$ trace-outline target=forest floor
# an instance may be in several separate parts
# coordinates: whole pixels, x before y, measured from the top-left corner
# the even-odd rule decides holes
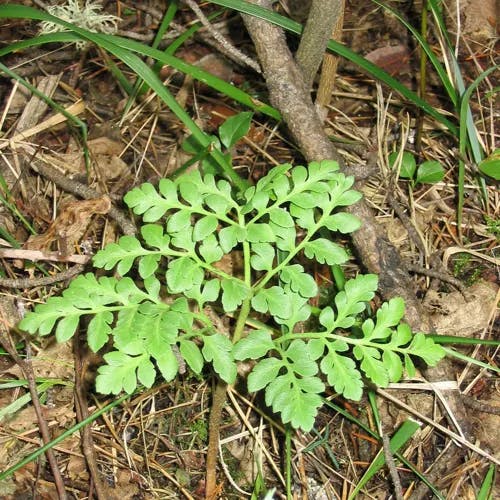
[[[81,272],[80,263],[124,232],[103,201],[104,195],[131,220],[121,199],[133,186],[171,176],[192,157],[181,148],[187,134],[181,122],[152,95],[145,94],[127,110],[128,97],[116,79],[108,53],[90,46],[80,50],[69,44],[53,44],[16,52],[1,61],[88,125],[91,170],[86,172],[82,144],[75,127],[6,75],[0,73],[0,313],[1,325],[13,327],[24,310],[62,291],[67,280],[50,283],[50,277]],[[362,192],[405,262],[413,265],[415,289],[440,334],[498,340],[500,201],[497,183],[487,181],[482,191],[472,165],[466,167],[464,215],[460,232],[457,228],[457,174],[459,153],[456,139],[427,117],[417,138],[418,114],[396,95],[341,59],[325,129],[348,163],[364,163],[370,150],[378,171],[367,180]],[[108,489],[109,498],[203,498],[206,453],[212,381],[189,374],[139,393],[94,420],[82,434],[74,432],[53,448],[69,498],[93,498],[95,471]],[[433,482],[444,498],[476,498],[489,466],[500,458],[499,431],[500,386],[497,372],[454,361],[455,378],[430,385],[422,377],[389,387],[375,396],[385,433],[389,435],[409,416],[422,424],[400,453]],[[96,394],[93,383],[101,358],[87,350],[82,339],[59,344],[49,337],[32,339],[30,349],[14,332],[11,340],[21,358],[30,358],[41,406],[33,405],[22,368],[3,350],[0,360],[0,470],[7,470],[40,448],[40,418],[47,424],[52,439],[115,399]],[[381,448],[380,442],[353,421],[379,433],[370,401],[348,402],[330,392],[312,433],[296,433],[292,439],[293,490],[295,498],[347,498]],[[249,498],[258,480],[276,490],[275,498],[284,498],[283,472],[284,440],[282,429],[269,415],[262,400],[250,397],[241,386],[231,388],[223,415],[219,478],[221,498]],[[396,19],[370,2],[348,2],[342,41],[416,91],[419,71],[419,51],[414,39]],[[305,162],[284,128],[267,116],[255,114],[248,135],[232,148],[233,163],[241,176],[255,182],[275,164]],[[211,89],[165,66],[160,75],[172,93],[205,132],[214,133],[226,118],[246,109]],[[178,49],[176,56],[199,66],[266,102],[266,86],[261,76],[226,59],[206,43],[201,31]],[[0,481],[0,498],[58,498],[51,469],[43,454]],[[119,33],[150,44],[161,18],[164,2],[107,2],[106,11],[121,17]],[[490,152],[498,141],[498,101],[494,89],[498,84],[498,72],[472,97],[471,108],[481,142]],[[394,179],[387,162],[388,153],[404,149],[420,160],[436,160],[446,170],[443,180],[433,185]],[[494,44],[481,44],[464,37],[458,57],[466,87],[498,57]],[[479,454],[453,440],[447,432],[463,433],[441,395],[450,385],[460,390],[469,413],[458,417],[472,432],[464,431],[484,453]],[[37,23],[24,20],[1,20],[1,47],[37,35]],[[363,489],[358,498],[390,498],[393,490],[391,475],[384,466]],[[239,16],[229,13],[217,23],[245,53],[254,53]],[[431,494],[405,464],[396,467],[406,498],[431,498]],[[496,346],[464,346],[461,352],[498,368]],[[436,109],[447,110],[441,82],[430,71],[426,98]],[[177,35],[197,18],[187,6],[178,10],[173,28]],[[309,269],[326,296],[333,281],[327,266]],[[36,261],[36,252],[73,256],[69,259]],[[354,255],[344,270],[350,276],[363,269]],[[438,275],[424,272],[435,259],[443,264]],[[414,23],[419,14],[410,10],[402,13]],[[133,84],[136,76],[121,68]]]

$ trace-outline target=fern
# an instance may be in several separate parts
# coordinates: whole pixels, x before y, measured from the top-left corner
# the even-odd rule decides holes
[[[346,283],[345,289],[336,295],[332,304],[321,309],[316,321],[311,321],[310,299],[318,294],[316,282],[303,268],[304,258],[329,265],[346,263],[349,256],[342,246],[319,235],[322,228],[344,234],[355,231],[361,224],[356,217],[338,209],[355,203],[362,196],[352,188],[353,178],[341,174],[335,161],[312,162],[308,167],[283,165],[274,168],[254,186],[247,189],[242,199],[235,197],[228,182],[194,171],[175,180],[162,179],[157,188],[147,183],[130,191],[124,201],[145,223],[141,229],[141,237],[124,236],[97,253],[93,261],[96,268],[116,270],[115,277],[96,278],[92,273],[75,279],[60,297],[49,298],[46,304],[39,305],[21,321],[20,327],[29,332],[47,335],[54,331],[58,341],[66,341],[74,334],[83,315],[92,317],[87,329],[87,341],[93,352],[111,344],[112,350],[104,355],[105,364],[99,368],[95,387],[102,393],[134,392],[138,384],[151,388],[158,371],[167,382],[179,373],[180,357],[197,375],[209,363],[221,379],[231,384],[237,377],[237,362],[248,359],[257,361],[248,378],[248,391],[265,390],[265,402],[287,422],[306,431],[312,429],[326,383],[346,398],[360,400],[366,379],[382,387],[401,378],[404,370],[410,375],[414,373],[413,357],[419,357],[432,366],[444,356],[444,349],[422,334],[413,335],[409,327],[401,322],[404,312],[404,301],[396,298],[382,305],[373,319],[360,317],[377,290],[377,276],[360,275]],[[231,275],[217,264],[223,257],[237,251],[243,254],[243,275]],[[222,331],[213,316],[234,313],[239,319],[232,335]],[[242,335],[245,321],[268,318],[265,326]],[[298,323],[319,325],[310,331],[297,333]]]

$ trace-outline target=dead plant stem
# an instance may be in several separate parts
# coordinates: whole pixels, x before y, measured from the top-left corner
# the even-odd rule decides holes
[[[2,323],[1,328],[4,332],[0,336],[0,343],[20,368],[24,375],[28,383],[28,387],[31,397],[33,406],[36,414],[40,432],[44,444],[46,445],[51,442],[50,430],[46,421],[43,416],[44,412],[39,399],[36,384],[35,375],[30,361],[31,353],[31,347],[29,341],[26,341],[26,352],[28,361],[21,359],[13,345],[9,333],[9,326],[6,320],[2,317]],[[67,497],[63,479],[54,453],[52,449],[47,449],[45,453],[52,472],[59,500],[66,500]]]
[[[0,278],[0,287],[24,289],[30,289],[39,286],[46,286],[58,282],[67,280],[77,275],[83,271],[85,266],[83,265],[76,265],[63,271],[51,276],[46,276],[38,278]]]
[[[205,487],[207,500],[213,500],[217,495],[216,472],[217,461],[219,446],[219,433],[223,407],[226,401],[227,385],[224,381],[218,379],[213,395],[209,421],[209,440],[207,449],[206,468],[206,483]],[[232,339],[233,343],[238,341],[241,337],[250,311],[251,302],[249,298],[243,301],[233,334]]]

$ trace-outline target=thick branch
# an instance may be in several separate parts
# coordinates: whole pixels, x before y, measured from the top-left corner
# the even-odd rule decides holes
[[[307,20],[296,56],[296,60],[304,75],[304,81],[307,89],[310,90],[324,54],[328,42],[331,36],[333,28],[337,23],[339,18],[343,19],[343,0],[313,0],[311,6]]]

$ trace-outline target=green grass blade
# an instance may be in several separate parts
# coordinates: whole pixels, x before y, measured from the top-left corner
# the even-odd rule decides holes
[[[433,14],[438,29],[445,42],[448,51],[447,55],[459,95],[462,96],[465,92],[465,86],[458,62],[446,27],[440,3],[436,0],[429,0],[428,4]],[[477,131],[474,122],[472,112],[468,104],[465,113],[465,120],[462,120],[462,110],[460,110],[460,129],[459,140],[464,152],[469,149],[472,156],[472,160],[478,165],[483,158],[483,151],[477,135]],[[465,166],[463,162],[465,157],[465,153],[459,156],[458,189],[458,205],[462,204],[457,210],[459,220],[457,220],[459,237],[461,240],[462,235],[461,230],[461,220],[463,204],[464,183],[464,172]],[[488,196],[486,190],[486,183],[483,178],[479,178],[479,183],[481,190],[483,201],[487,203]]]
[[[368,74],[386,84],[395,91],[399,93],[430,116],[450,130],[456,137],[458,134],[458,130],[456,126],[432,106],[416,94],[380,68],[366,59],[340,43],[330,40],[328,47],[329,50],[352,62]],[[213,3],[221,6],[230,8],[263,19],[283,28],[295,34],[300,35],[302,31],[302,26],[298,23],[290,19],[264,8],[249,3],[243,0],[209,0]]]
[[[413,420],[409,419],[404,421],[402,425],[398,429],[390,440],[390,449],[393,454],[400,449],[413,435],[419,428],[420,424]],[[354,499],[359,492],[367,483],[385,464],[385,458],[383,450],[382,448],[377,454],[372,462],[365,472],[353,491],[349,496],[349,500]]]
[[[476,78],[472,84],[464,91],[461,97],[460,110],[459,152],[458,187],[457,214],[457,222],[458,234],[461,240],[462,232],[462,227],[461,229],[463,215],[465,184],[465,161],[467,145],[467,134],[471,140],[471,134],[467,124],[471,117],[469,102],[472,94],[481,82],[492,72],[499,69],[499,65],[489,68]],[[478,164],[482,158],[479,158]]]
[[[340,466],[329,443],[329,426],[327,423],[324,433],[323,437],[318,430],[313,426],[312,432],[318,437],[301,451],[304,453],[311,453],[318,447],[322,446],[329,457],[332,463],[336,470],[340,470]]]
[[[0,408],[0,422],[5,418],[16,413],[17,412],[26,405],[32,400],[30,392],[28,392],[14,400],[13,402],[6,406]],[[46,379],[37,385],[37,392],[41,398],[50,387],[52,387],[56,385],[60,385],[62,381],[58,379]],[[13,382],[25,382],[18,385],[27,386],[27,381],[21,381],[17,380]],[[2,384],[2,389],[6,389],[9,384]],[[67,385],[67,383],[63,382],[63,385]]]
[[[22,214],[14,203],[9,202],[13,197],[3,176],[0,175],[0,203],[4,205],[16,218],[20,220],[29,232],[33,235],[37,234],[36,230],[33,227]],[[4,228],[0,227],[0,235],[2,236],[14,246],[18,248],[20,246],[13,236],[8,233]]]
[[[4,205],[8,210],[10,210],[13,215],[21,221],[26,228],[32,235],[36,235],[37,233],[36,231],[26,218],[20,213],[16,205],[9,202],[0,194],[0,203]],[[1,70],[1,63],[0,68]]]
[[[7,241],[13,248],[20,248],[21,246],[17,240],[9,233],[2,227],[0,225],[0,237]]]
[[[168,55],[173,56],[178,49],[183,45],[185,41],[192,37],[195,33],[203,27],[202,22],[197,22],[188,28],[185,32],[180,35],[166,48],[164,52]],[[207,16],[207,18],[210,22],[220,16],[224,11],[224,9],[221,9]]]
[[[151,46],[155,49],[157,49],[162,38],[176,14],[178,6],[176,1],[170,3],[155,36]],[[148,86],[143,86],[143,81],[139,78],[137,78],[129,98],[124,108],[123,117],[127,114],[137,96],[146,92]],[[158,62],[152,69],[158,74],[160,68]]]
[[[453,49],[448,32],[445,21],[442,14],[442,10],[436,0],[429,0],[429,4],[438,28],[446,43],[447,44],[448,52],[447,56],[451,62],[451,70],[452,70],[459,96],[465,92],[465,85],[460,68]],[[467,114],[467,131],[469,138],[469,145],[470,145],[474,161],[477,163],[482,159],[481,147],[477,138],[476,131],[471,110],[468,107]]]
[[[154,39],[151,46],[156,49],[157,49],[163,37],[167,31],[176,14],[178,7],[177,1],[173,1],[169,3],[169,4],[166,12],[158,29]]]
[[[476,500],[489,500],[493,498],[492,495],[495,482],[496,469],[494,464],[490,464],[488,471],[484,479],[480,489],[476,497]]]
[[[373,431],[362,422],[356,418],[343,408],[324,398],[323,403],[328,406],[348,420],[356,425],[368,435],[378,440],[381,439],[379,435]],[[444,500],[444,498],[433,484],[426,478],[424,474],[398,452],[395,452],[395,457],[399,460],[415,474],[434,494],[439,500]]]
[[[180,59],[142,44],[138,42],[120,37],[109,35],[99,35],[104,39],[106,39],[120,47],[153,58],[182,72],[224,94],[230,98],[248,107],[253,110],[267,115],[277,120],[281,119],[280,113],[273,107],[258,101],[245,92],[196,66],[186,63]]]
[[[226,95],[230,98],[248,107],[253,110],[264,114],[278,120],[282,119],[280,113],[272,107],[255,99],[245,92],[201,69],[168,54],[138,42],[117,36],[92,33],[34,8],[17,5],[0,5],[0,18],[21,18],[37,20],[45,20],[59,24],[78,35],[78,39],[88,40],[104,48],[103,41],[133,52],[152,58],[177,70],[184,73]],[[19,50],[23,45],[17,45],[30,41],[26,40],[0,49],[0,57],[15,50]],[[38,40],[48,40],[43,36],[38,36]],[[26,47],[31,45],[24,45]]]
[[[410,31],[427,55],[427,56],[434,67],[455,109],[458,107],[458,97],[457,92],[452,83],[445,69],[427,42],[418,30],[417,30],[400,15],[398,11],[387,5],[377,0],[373,0],[374,2],[382,7],[393,15]]]
[[[144,63],[140,58],[130,51],[114,43],[119,38],[89,32],[46,13],[28,7],[18,6],[0,6],[0,17],[14,17],[18,16],[41,20],[47,20],[61,25],[73,31],[84,39],[93,42],[119,59],[144,80],[191,132],[195,138],[203,147],[209,147],[212,139],[199,128],[190,116],[178,103],[151,68]],[[220,167],[222,172],[230,179],[238,190],[242,191],[247,187],[247,183],[237,174],[227,162],[220,150],[212,148],[210,153]],[[160,51],[155,51],[162,55]]]
[[[210,147],[212,139],[199,128],[191,117],[179,104],[174,97],[163,84],[155,72],[138,57],[129,51],[115,44],[107,38],[98,36],[97,43],[106,50],[120,59],[128,66],[148,84],[171,110],[184,124],[203,147]],[[246,183],[232,168],[227,162],[221,151],[215,148],[211,148],[211,155],[220,167],[222,172],[234,183],[238,190],[243,191],[246,187]]]
[[[367,391],[367,395],[370,406],[372,409],[376,429],[380,429],[381,427],[381,418],[378,409],[377,400],[377,396],[376,394],[373,390],[369,389]]]
[[[435,343],[447,345],[446,344],[472,345],[481,345],[500,346],[500,340],[488,339],[473,338],[463,337],[448,335],[444,335],[426,334],[426,336],[432,339]]]
[[[463,354],[451,348],[443,347],[443,348],[447,354],[461,360],[478,366],[485,369],[500,373],[500,368],[483,362],[475,359],[469,356]]]

